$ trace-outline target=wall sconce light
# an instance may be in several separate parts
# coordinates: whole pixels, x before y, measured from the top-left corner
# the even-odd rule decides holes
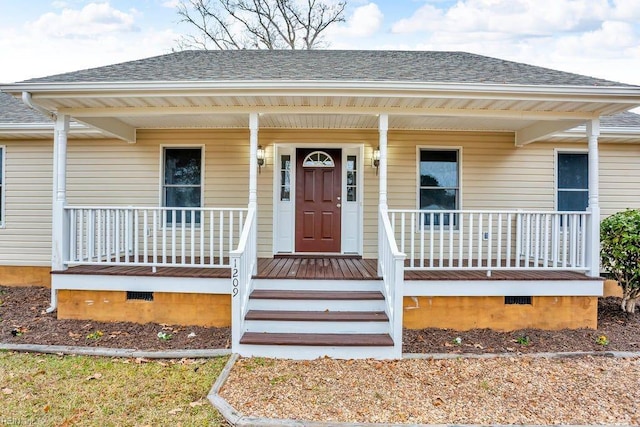
[[[259,170],[259,172],[261,172],[261,168],[265,163],[265,151],[261,145],[260,144],[257,148],[256,156],[257,158],[257,162]]]
[[[380,151],[378,146],[374,151],[373,149],[372,162],[372,167],[375,167],[376,169],[376,175],[378,175],[378,171],[380,163]]]

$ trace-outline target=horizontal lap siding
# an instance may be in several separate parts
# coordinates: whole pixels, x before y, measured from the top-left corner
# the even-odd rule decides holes
[[[553,209],[554,168],[553,147],[548,148],[543,145],[532,144],[522,148],[515,148],[513,134],[507,133],[439,132],[389,132],[389,204],[391,208],[417,209],[418,180],[417,147],[428,148],[462,148],[461,161],[461,209]]]
[[[68,140],[68,204],[75,205],[159,206],[160,202],[161,156],[160,146],[201,145],[205,146],[205,207],[246,207],[248,202],[249,170],[249,130],[190,130],[138,130],[138,143],[130,144],[116,140]],[[417,168],[416,147],[462,147],[462,209],[534,209],[551,210],[555,207],[554,180],[555,149],[586,149],[586,143],[562,144],[539,142],[516,149],[512,133],[390,131],[388,136],[389,152],[389,207],[415,210],[417,195]],[[0,230],[0,265],[48,265],[50,261],[52,166],[52,141],[1,141],[6,148],[6,228]],[[273,183],[279,165],[274,165],[274,143],[300,143],[321,147],[324,143],[364,144],[363,178],[360,182],[364,187],[364,256],[377,257],[377,229],[378,177],[371,165],[372,150],[378,146],[378,132],[363,130],[294,130],[260,129],[259,142],[266,150],[266,164],[258,175],[259,229],[259,252],[261,256],[271,256],[273,248]],[[640,208],[640,145],[602,143],[600,147],[600,196],[604,216],[628,208]]]
[[[2,187],[6,193],[5,204],[5,228],[0,228],[0,265],[13,266],[50,266],[51,252],[51,211],[52,189],[52,141],[40,140],[38,141],[0,141],[0,146],[5,146],[5,180]]]

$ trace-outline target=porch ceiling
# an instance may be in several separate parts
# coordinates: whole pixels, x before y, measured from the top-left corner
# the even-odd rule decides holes
[[[51,111],[69,115],[73,119],[118,138],[134,142],[136,129],[159,128],[249,128],[249,113],[260,113],[259,128],[290,129],[378,129],[378,114],[389,114],[389,129],[484,131],[515,132],[517,145],[523,145],[584,123],[593,118],[617,113],[637,106],[640,102],[637,91],[626,88],[505,86],[499,85],[464,85],[404,84],[391,82],[349,83],[296,82],[291,84],[262,82],[257,86],[246,83],[193,83],[179,83],[176,87],[166,85],[150,86],[121,83],[98,87],[88,84],[38,86],[34,84],[9,89],[16,97],[22,90],[31,91],[34,102]]]

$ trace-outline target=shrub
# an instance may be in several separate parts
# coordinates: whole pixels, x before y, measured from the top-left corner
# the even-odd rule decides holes
[[[623,291],[622,310],[631,313],[635,313],[636,300],[640,295],[640,210],[628,210],[614,214],[601,222],[601,258],[603,268],[617,280]]]

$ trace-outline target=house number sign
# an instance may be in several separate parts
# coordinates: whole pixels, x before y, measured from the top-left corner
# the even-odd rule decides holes
[[[232,271],[232,294],[234,298],[238,295],[239,291],[239,272],[237,266],[237,259],[234,259],[234,263]]]

